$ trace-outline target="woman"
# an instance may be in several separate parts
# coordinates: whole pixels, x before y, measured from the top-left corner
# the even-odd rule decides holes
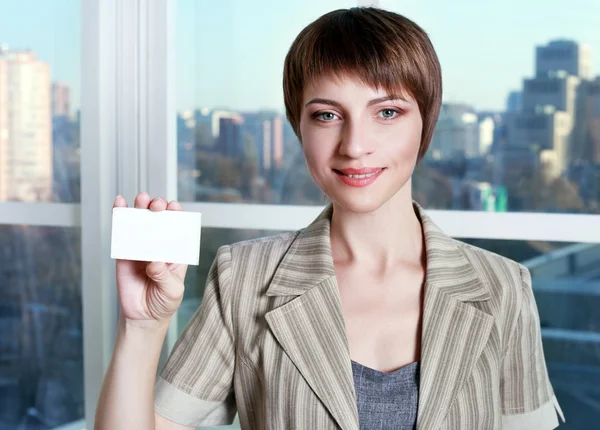
[[[231,423],[237,410],[243,429],[535,429],[544,430],[558,427],[556,402],[544,362],[538,316],[527,269],[510,260],[454,240],[442,233],[411,198],[411,174],[430,143],[441,104],[441,74],[437,56],[426,33],[408,18],[370,7],[330,12],[302,30],[286,56],[283,81],[287,116],[301,142],[311,176],[333,202],[308,228],[297,232],[221,247],[208,276],[203,302],[177,343],[161,376],[154,383],[159,353],[170,320],[182,299],[186,267],[126,261],[117,262],[117,280],[122,310],[114,354],[100,397],[96,429],[180,429]],[[181,210],[180,204],[139,194],[134,206],[154,210]],[[127,205],[119,196],[114,205]]]

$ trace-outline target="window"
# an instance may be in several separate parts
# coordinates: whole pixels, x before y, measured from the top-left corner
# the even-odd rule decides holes
[[[33,0],[20,1],[0,0],[0,125],[0,242],[0,275],[3,298],[0,305],[0,429],[48,430],[67,425],[84,417],[84,392],[81,231],[69,203],[79,202],[79,157],[74,153],[79,144],[79,125],[73,115],[79,107],[80,45],[80,3],[76,0],[59,0],[52,2]],[[73,109],[64,113],[64,128],[53,127],[51,118],[56,116],[51,101],[51,86],[54,81],[65,81],[72,90]]]
[[[0,192],[0,200],[63,202],[79,202],[79,179],[80,173],[78,151],[80,145],[78,112],[79,106],[79,59],[80,55],[79,2],[65,0],[49,3],[32,0],[19,2],[7,0],[1,0],[0,5],[2,12],[0,23],[3,29],[0,52],[0,69],[4,76],[0,85],[0,112],[7,112],[12,121],[5,121],[0,114],[0,126],[3,130],[3,144],[6,148],[17,147],[21,136],[30,136],[28,144],[37,146],[36,155],[29,159],[37,165],[38,177],[32,177],[31,185],[21,187],[16,194],[8,195]],[[7,160],[0,158],[0,172],[7,169]],[[13,175],[19,175],[18,170],[13,170]],[[55,98],[55,88],[60,88]]]
[[[562,18],[565,9],[559,3],[519,2],[519,17],[514,16],[514,9],[501,1],[485,6],[470,4],[455,6],[439,0],[425,4],[415,2],[381,1],[379,5],[412,18],[429,32],[442,64],[445,89],[444,104],[430,149],[415,173],[415,197],[428,208],[456,210],[585,213],[600,213],[600,184],[596,179],[600,172],[600,113],[591,73],[580,65],[589,63],[592,50],[600,50],[600,40],[594,35],[595,24],[586,17],[600,5],[570,9],[568,20]],[[285,118],[281,81],[284,55],[300,29],[328,10],[358,5],[356,1],[318,2],[287,2],[285,8],[266,1],[213,3],[178,0],[177,31],[178,62],[177,83],[177,148],[179,160],[179,195],[182,200],[284,204],[322,204],[321,194],[309,178],[298,141]],[[503,39],[507,21],[524,20],[518,31]],[[532,23],[539,20],[549,24],[541,28]],[[496,19],[474,19],[479,13]]]
[[[83,417],[83,354],[82,335],[80,233],[78,228],[68,228],[10,225],[1,225],[0,230],[0,270],[2,282],[3,298],[0,305],[0,429],[49,429],[78,420]]]

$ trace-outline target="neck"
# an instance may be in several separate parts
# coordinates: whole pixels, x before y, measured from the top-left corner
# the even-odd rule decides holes
[[[410,181],[386,203],[373,212],[367,213],[357,213],[349,211],[334,202],[331,226],[331,242],[334,261],[341,264],[351,264],[358,261],[367,265],[383,268],[389,267],[399,261],[414,263],[421,262],[423,251],[423,235],[421,225],[412,203],[411,186]]]

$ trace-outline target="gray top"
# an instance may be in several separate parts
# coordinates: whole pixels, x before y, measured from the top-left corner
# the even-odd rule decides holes
[[[352,368],[356,394],[359,420],[361,430],[414,430],[416,426],[419,382],[419,362],[412,363],[390,373],[383,373],[352,361]]]

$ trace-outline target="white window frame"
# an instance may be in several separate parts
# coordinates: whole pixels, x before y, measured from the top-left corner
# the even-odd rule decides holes
[[[177,199],[176,120],[174,58],[176,54],[175,17],[176,0],[81,0],[82,55],[81,189],[83,203],[30,203],[0,202],[0,224],[81,228],[84,345],[85,425],[91,430],[103,376],[111,357],[118,312],[118,305],[114,279],[114,263],[110,258],[110,211],[114,197],[121,193],[130,203],[138,191],[147,190],[151,195]],[[533,240],[600,243],[600,215],[545,214],[541,213],[494,213],[432,210],[427,212],[449,235],[459,238]],[[255,229],[260,230],[295,230],[308,224],[323,208],[318,206],[275,205],[183,202],[186,209],[203,213],[203,228]],[[171,349],[177,335],[177,327],[172,326],[162,356]]]
[[[600,215],[574,214],[516,213],[502,213],[454,210],[428,210],[426,211],[444,232],[455,238],[483,239],[532,240],[566,242],[600,243]],[[183,202],[185,209],[202,213],[203,227],[267,230],[294,230],[307,226],[319,213],[324,207],[318,206],[273,205],[226,203]]]
[[[110,259],[111,205],[124,178],[118,175],[117,162],[120,157],[120,140],[127,136],[126,131],[121,129],[127,116],[116,109],[124,102],[117,97],[119,73],[119,32],[123,27],[118,0],[82,0],[81,7],[82,50],[81,79],[81,221],[83,332],[85,426],[89,429],[93,428],[96,405],[103,377],[111,358],[118,312],[116,290],[114,284],[115,275],[114,264]]]

